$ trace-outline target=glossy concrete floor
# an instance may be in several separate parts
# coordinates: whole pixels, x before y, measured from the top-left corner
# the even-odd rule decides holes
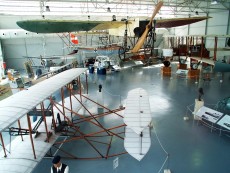
[[[161,75],[160,67],[151,66],[149,67],[136,67],[124,69],[120,72],[104,75],[89,74],[89,92],[90,98],[96,100],[98,85],[102,84],[103,88],[104,104],[109,108],[114,109],[124,104],[128,91],[137,88],[144,88],[149,94],[153,125],[151,129],[151,147],[149,151],[140,162],[128,154],[118,156],[118,167],[113,170],[113,162],[117,157],[95,160],[72,160],[64,159],[61,161],[70,166],[70,173],[106,173],[110,172],[121,173],[154,173],[163,172],[164,169],[169,169],[174,173],[230,173],[230,165],[230,138],[223,135],[220,136],[218,131],[211,132],[209,128],[193,120],[191,115],[187,110],[187,106],[193,104],[198,95],[198,88],[203,86],[205,104],[215,104],[222,99],[230,96],[230,73],[222,75],[218,73],[211,74],[211,82],[204,81],[202,75],[199,80],[179,77],[175,74],[176,69],[176,65],[172,65],[173,73],[171,77]],[[83,142],[79,140],[61,146],[75,155],[83,155],[90,156],[96,154]],[[52,164],[52,158],[44,158],[32,173],[48,173]],[[107,127],[113,126],[122,123],[122,119],[116,116],[106,117],[100,122]],[[122,139],[115,139],[112,144],[111,153],[115,152],[125,151]],[[84,131],[93,131],[95,127],[88,124],[84,124],[79,128]],[[190,116],[188,121],[183,120],[185,116]],[[104,147],[99,147],[102,151]],[[60,156],[63,153],[59,152]]]

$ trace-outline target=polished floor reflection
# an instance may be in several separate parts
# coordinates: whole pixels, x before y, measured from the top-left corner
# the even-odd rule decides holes
[[[207,127],[193,120],[191,116],[187,114],[187,106],[193,104],[195,99],[198,98],[198,89],[203,86],[204,94],[204,100],[205,104],[215,104],[222,99],[230,96],[230,73],[223,74],[217,73],[211,74],[211,81],[204,80],[206,75],[201,74],[199,79],[189,79],[185,77],[180,77],[175,74],[176,65],[172,66],[173,71],[171,76],[162,76],[161,71],[159,66],[141,67],[136,67],[124,69],[120,72],[116,72],[105,75],[89,74],[89,92],[90,98],[97,100],[97,95],[98,85],[101,84],[103,88],[104,105],[111,109],[117,108],[121,105],[124,105],[127,94],[131,89],[142,88],[146,90],[149,94],[152,115],[151,142],[151,148],[144,158],[140,162],[136,160],[128,154],[122,155],[118,157],[118,167],[113,170],[113,165],[115,157],[107,159],[91,160],[63,160],[70,168],[70,173],[106,173],[110,172],[121,173],[154,173],[163,172],[164,169],[169,169],[173,172],[178,173],[225,173],[230,172],[229,162],[230,138],[224,135],[220,136],[218,131],[212,131]],[[61,146],[74,153],[89,154],[93,154],[82,142],[74,141],[73,143]],[[52,164],[50,158],[44,158],[37,166],[33,173],[49,172]],[[122,118],[113,117],[103,119],[102,123],[107,126],[113,125],[118,122],[122,122]],[[123,142],[115,140],[112,151],[124,150]],[[83,128],[87,129],[94,128],[86,124]],[[184,120],[184,116],[189,116],[189,120]]]

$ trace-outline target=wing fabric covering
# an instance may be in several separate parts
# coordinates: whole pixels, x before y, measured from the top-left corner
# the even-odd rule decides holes
[[[200,21],[209,19],[211,17],[192,17],[190,18],[179,18],[165,19],[157,20],[156,23],[155,27],[158,28],[168,28],[182,26],[198,22]]]
[[[16,22],[18,26],[25,30],[32,32],[39,33],[59,33],[68,32],[81,31],[100,30],[104,30],[113,28],[117,28],[125,24],[124,22],[116,21],[87,21],[67,20],[26,20],[24,21],[18,21]]]

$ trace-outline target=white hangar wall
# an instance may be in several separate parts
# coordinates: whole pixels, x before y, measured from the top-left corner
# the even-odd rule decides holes
[[[62,55],[63,53],[62,54],[63,49],[57,49],[57,47],[63,47],[62,42],[61,42],[57,40],[59,38],[54,38],[50,37],[46,39],[46,38],[39,37],[36,38],[29,38],[21,39],[23,38],[7,39],[2,41],[3,45],[3,51],[5,60],[7,64],[8,68],[20,69],[24,68],[24,62],[28,59],[24,58],[27,56],[32,57],[39,57],[40,55],[44,56],[44,54],[48,56],[49,55]],[[35,65],[40,65],[39,59],[31,59],[34,61]],[[45,51],[48,49],[50,51]]]

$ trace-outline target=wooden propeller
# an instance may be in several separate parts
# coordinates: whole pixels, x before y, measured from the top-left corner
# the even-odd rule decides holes
[[[131,51],[133,53],[134,53],[138,52],[140,48],[141,48],[144,43],[147,36],[150,28],[151,28],[152,23],[155,16],[158,12],[162,6],[163,4],[163,3],[161,0],[156,6],[154,10],[150,20],[148,24],[147,23],[146,28],[144,32],[140,38],[139,39],[137,43]]]

